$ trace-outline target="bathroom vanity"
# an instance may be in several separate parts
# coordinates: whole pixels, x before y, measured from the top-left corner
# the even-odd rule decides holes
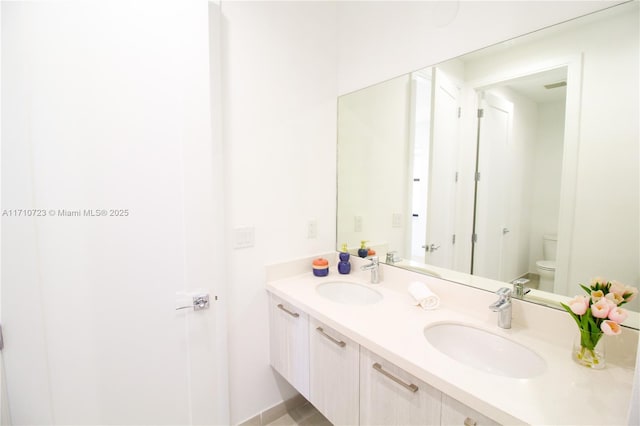
[[[369,284],[370,273],[359,269],[366,261],[355,258],[351,275],[339,275],[333,263],[328,277],[314,277],[309,269],[310,259],[268,267],[271,366],[334,424],[438,425],[547,424],[625,424],[632,387],[638,332],[626,328],[622,334],[608,340],[608,364],[604,370],[594,371],[573,363],[570,354],[576,325],[565,312],[514,300],[511,330],[497,327],[497,315],[487,308],[497,298],[493,293],[459,285],[434,277],[429,277],[380,264],[381,284]],[[406,290],[412,281],[423,281],[442,299],[438,310],[427,311],[420,308]],[[434,329],[448,326],[448,343],[467,348],[469,357],[454,359],[435,339],[428,340]],[[505,343],[493,359],[478,351],[495,339]],[[465,330],[487,337],[475,343],[465,334]]]

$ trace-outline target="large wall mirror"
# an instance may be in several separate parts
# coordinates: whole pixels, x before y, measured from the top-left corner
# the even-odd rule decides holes
[[[345,242],[354,253],[363,239],[376,251],[382,262],[490,290],[519,279],[532,289],[524,299],[556,306],[557,300],[583,292],[577,285],[600,276],[638,287],[640,283],[639,66],[639,2],[626,3],[422,69],[340,97],[338,103],[338,185],[337,248]],[[638,311],[639,299],[625,307]]]

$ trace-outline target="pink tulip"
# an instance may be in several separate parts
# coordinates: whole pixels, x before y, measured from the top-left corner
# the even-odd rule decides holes
[[[626,288],[626,286],[625,285],[615,280],[611,282],[611,285],[609,289],[609,294],[613,293],[620,296],[621,298],[624,293]]]
[[[614,293],[609,293],[604,297],[608,300],[615,306],[617,306],[624,301],[622,294]]]
[[[626,319],[628,315],[627,311],[622,308],[616,307],[612,309],[611,309],[608,315],[609,320],[613,321],[619,324],[626,320]]]
[[[604,285],[608,282],[607,279],[600,277],[594,277],[591,281],[591,287],[594,288],[597,284]]]
[[[586,296],[577,296],[569,302],[568,305],[573,313],[577,315],[583,315],[586,311],[589,305],[589,298]]]
[[[636,297],[638,293],[638,289],[634,287],[629,286],[625,286],[625,289],[623,295],[626,296],[626,301],[629,302],[633,300]]]
[[[622,331],[620,325],[613,321],[608,320],[604,320],[606,321],[603,321],[600,327],[603,332],[607,335],[619,335]]]
[[[607,318],[609,312],[611,308],[611,306],[608,300],[604,298],[602,298],[595,303],[591,305],[591,310],[593,317],[598,318]]]
[[[592,291],[590,297],[591,295],[591,298],[592,302],[596,303],[597,302],[604,297],[605,297],[604,293],[602,290],[598,290],[596,291]]]

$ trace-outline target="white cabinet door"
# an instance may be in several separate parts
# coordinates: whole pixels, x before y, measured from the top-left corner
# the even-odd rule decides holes
[[[270,293],[269,317],[270,321],[270,359],[272,367],[280,374],[297,390],[307,399],[309,399],[309,324],[308,315],[287,302]]]
[[[439,425],[441,412],[441,392],[412,376],[391,363],[361,347],[360,360],[360,422],[364,425]]]
[[[359,421],[358,399],[359,379],[359,346],[360,345],[311,317],[310,322],[310,401],[333,425],[357,425]]]
[[[451,397],[443,394],[442,397],[442,414],[441,425],[446,426],[493,426],[500,424],[474,410]]]

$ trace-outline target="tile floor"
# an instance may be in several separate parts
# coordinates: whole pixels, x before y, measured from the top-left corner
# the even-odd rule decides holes
[[[528,287],[538,289],[539,285],[539,282],[540,278],[538,274],[532,273],[527,273],[527,278],[531,281],[524,286]]]
[[[266,426],[332,426],[332,424],[314,407],[309,403],[307,403],[290,410],[286,414],[270,423]]]

